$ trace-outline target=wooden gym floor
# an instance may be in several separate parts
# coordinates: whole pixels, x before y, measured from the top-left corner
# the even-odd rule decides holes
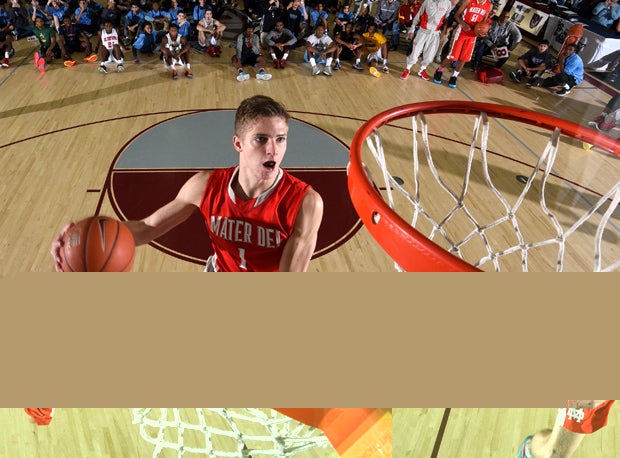
[[[554,425],[556,409],[525,409],[519,408],[501,409],[487,408],[481,409],[467,408],[463,409],[393,409],[393,456],[400,458],[512,458],[516,456],[517,448],[525,436]],[[15,458],[41,458],[78,456],[95,458],[136,456],[145,457],[151,456],[154,446],[143,440],[139,433],[139,426],[132,424],[132,409],[58,409],[50,426],[37,426],[30,422],[22,409],[0,409],[0,455]],[[612,408],[608,426],[585,439],[573,458],[611,458],[620,457],[620,410]],[[337,456],[333,450],[315,449],[299,454],[300,458],[331,458]],[[177,456],[169,449],[161,457]]]
[[[0,222],[0,275],[18,272],[47,272],[53,269],[48,250],[49,242],[66,222],[97,213],[117,216],[104,185],[118,152],[135,137],[157,123],[206,109],[234,109],[242,99],[257,93],[268,95],[284,102],[296,119],[316,127],[334,137],[346,147],[361,124],[373,115],[397,105],[430,100],[460,100],[496,103],[526,108],[568,119],[583,125],[600,113],[610,95],[585,80],[567,97],[558,97],[541,88],[527,89],[508,80],[494,85],[481,84],[466,67],[455,89],[423,81],[414,74],[406,82],[399,79],[405,59],[403,42],[400,50],[389,54],[390,73],[379,78],[352,70],[348,62],[331,78],[321,75],[313,78],[298,49],[292,53],[288,67],[283,70],[267,69],[274,74],[273,80],[237,82],[229,60],[233,51],[225,41],[223,56],[218,59],[192,52],[193,80],[182,78],[174,82],[155,55],[138,64],[127,58],[125,73],[102,75],[97,72],[97,64],[81,64],[69,69],[56,60],[42,75],[32,65],[34,43],[19,39],[10,67],[0,70],[2,137],[0,148],[1,191]],[[394,265],[363,228],[334,250],[313,260],[309,270],[321,272],[348,271],[392,271]],[[562,176],[601,194],[617,181],[620,169],[617,158],[593,150],[588,152],[578,145],[563,153]],[[182,260],[149,246],[138,248],[134,271],[200,271],[201,265]],[[511,145],[505,153],[510,154],[514,144],[536,143],[530,130],[497,128],[491,132],[491,147]],[[462,134],[471,136],[471,124],[441,124],[435,134],[453,138]],[[537,153],[534,145],[526,155],[501,166],[507,174],[506,180],[514,181],[514,167],[519,160],[533,166]],[[407,155],[411,148],[410,135],[404,147],[393,156]],[[406,159],[397,166],[405,176],[412,161]],[[527,44],[521,43],[513,55],[524,53]],[[206,129],[204,142],[207,151],[211,133]],[[508,72],[514,65],[514,56],[504,67]],[[176,146],[181,150],[185,147],[182,134]]]

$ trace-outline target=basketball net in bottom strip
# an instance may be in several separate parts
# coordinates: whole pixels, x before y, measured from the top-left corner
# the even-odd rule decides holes
[[[393,260],[399,271],[553,271],[620,271],[620,162],[620,142],[592,129],[544,114],[501,105],[456,101],[419,103],[393,108],[375,116],[362,125],[352,141],[348,177],[351,199],[366,228]],[[597,178],[580,184],[578,175],[586,171]],[[596,148],[587,151],[589,144]]]
[[[179,456],[240,457],[291,457],[313,449],[323,449],[309,456],[360,458],[364,456],[391,457],[391,411],[383,409],[258,409],[254,408],[236,409],[213,408],[180,409],[144,408],[133,410],[133,424],[140,424],[140,434],[145,440],[154,445],[153,457],[158,457],[168,451]]]

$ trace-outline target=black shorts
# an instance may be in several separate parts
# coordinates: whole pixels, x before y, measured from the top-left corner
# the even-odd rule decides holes
[[[351,49],[345,46],[342,46],[342,49],[339,58],[346,61],[353,60],[355,59],[355,55]]]
[[[259,55],[252,53],[248,53],[250,54],[242,54],[240,61],[241,65],[244,66],[249,65],[253,66],[257,65],[257,59]]]

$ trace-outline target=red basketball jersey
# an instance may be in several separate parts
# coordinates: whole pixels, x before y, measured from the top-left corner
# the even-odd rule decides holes
[[[615,400],[608,400],[595,408],[589,409],[578,409],[574,408],[562,409],[561,415],[564,415],[563,424],[564,428],[576,433],[585,434],[590,434],[604,427],[607,423],[610,410]]]
[[[482,21],[484,17],[488,14],[492,7],[492,3],[488,0],[484,0],[481,4],[476,0],[470,0],[469,4],[465,9],[463,13],[463,21],[470,26],[470,30],[466,32],[462,32],[462,34],[475,36],[475,33],[473,29],[475,24]]]
[[[239,169],[235,168],[215,170],[210,176],[200,205],[217,259],[216,266],[218,271],[231,272],[254,271],[261,272],[278,271],[281,256],[286,242],[292,233],[296,217],[304,197],[310,186],[282,170],[273,186],[257,198],[247,201],[241,200],[234,194],[231,183]]]

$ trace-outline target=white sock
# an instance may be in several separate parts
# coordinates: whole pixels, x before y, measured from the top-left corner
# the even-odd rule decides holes
[[[459,76],[460,72],[458,71],[454,71],[453,76],[454,78],[455,76],[455,78]]]
[[[383,65],[386,66],[387,64],[387,59],[383,59]]]
[[[316,61],[314,57],[311,57],[309,60],[313,68],[314,67],[316,66]]]
[[[332,57],[328,57],[326,61],[326,64],[324,64],[328,67],[331,66],[332,61],[333,59]]]
[[[276,60],[276,57],[275,53],[271,53],[271,56],[274,61]]]
[[[188,62],[186,65],[187,70],[191,69],[190,68],[190,64]]]
[[[356,64],[360,64],[360,58],[357,58],[355,62]]]
[[[282,60],[286,60],[288,56],[288,52],[286,53],[284,53]]]

